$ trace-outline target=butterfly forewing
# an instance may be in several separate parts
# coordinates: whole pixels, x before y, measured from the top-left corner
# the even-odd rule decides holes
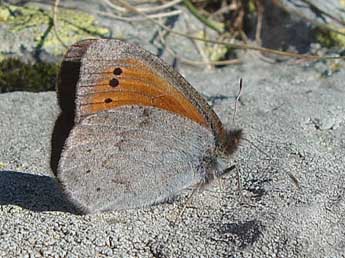
[[[99,40],[89,46],[82,59],[82,63],[80,73],[80,77],[77,88],[77,119],[99,111],[115,108],[119,106],[136,104],[137,105],[151,106],[167,110],[189,118],[213,131],[216,136],[223,129],[220,120],[207,103],[185,79],[170,67],[155,56],[139,47],[122,41],[112,40]]]
[[[58,86],[58,96],[61,113],[56,121],[52,138],[51,167],[72,202],[87,212],[95,212],[108,210],[141,207],[160,202],[177,194],[182,190],[196,184],[207,181],[217,167],[215,160],[219,150],[229,142],[219,118],[197,91],[179,74],[157,57],[139,47],[122,41],[100,39],[81,41],[71,47],[67,52],[61,67]]]

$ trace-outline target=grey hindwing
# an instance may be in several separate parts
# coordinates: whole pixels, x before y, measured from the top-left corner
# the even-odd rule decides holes
[[[215,148],[215,141],[212,132],[191,120],[167,111],[152,107],[134,106],[123,106],[113,110],[103,111],[85,118],[73,128],[68,138],[58,166],[58,177],[71,201],[85,211],[90,213],[113,210],[142,207],[163,201],[177,194],[182,190],[206,180],[208,166],[205,162]]]

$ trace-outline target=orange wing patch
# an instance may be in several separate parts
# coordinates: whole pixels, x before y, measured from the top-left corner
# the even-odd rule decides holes
[[[136,105],[151,106],[167,110],[189,118],[207,128],[207,122],[203,116],[184,95],[167,81],[153,71],[146,65],[135,59],[126,59],[121,61],[117,67],[112,67],[103,72],[102,79],[98,80],[95,85],[91,86],[86,95],[81,97],[80,110],[82,116],[88,114],[95,113],[100,111],[112,109],[124,105]]]

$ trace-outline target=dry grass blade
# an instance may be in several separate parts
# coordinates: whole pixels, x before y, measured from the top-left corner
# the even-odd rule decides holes
[[[169,54],[180,62],[188,65],[195,66],[205,66],[213,65],[211,66],[222,65],[228,65],[239,64],[242,62],[238,59],[233,59],[217,61],[210,61],[212,60],[204,61],[198,61],[189,59],[179,55],[172,49],[169,47],[165,41],[164,36],[166,33],[163,36],[162,33],[164,33],[160,29],[158,33],[160,41],[165,47],[165,49]],[[165,32],[167,31],[165,30],[164,30]]]
[[[173,30],[162,24],[150,18],[145,14],[139,11],[134,7],[130,5],[125,1],[121,0],[116,0],[119,2],[126,8],[129,10],[145,17],[149,20],[163,29],[167,31],[176,35],[191,39],[196,40],[202,41],[210,43],[224,45],[233,48],[237,49],[250,50],[258,51],[264,53],[271,54],[293,58],[299,59],[303,59],[308,61],[312,61],[330,59],[344,59],[345,57],[324,56],[304,54],[300,54],[292,52],[283,51],[266,48],[253,46],[246,44],[238,44],[221,41],[206,39],[201,38],[189,35]]]
[[[119,13],[125,13],[127,12],[126,8],[124,8],[113,3],[109,0],[103,0],[106,5],[107,5]]]
[[[142,7],[136,7],[137,10],[142,13],[151,13],[156,12],[170,8],[178,4],[184,0],[174,0],[158,6]],[[116,11],[120,13],[128,13],[129,10],[128,9],[115,4],[110,0],[103,0],[107,5]],[[117,0],[114,1],[118,2]]]
[[[316,21],[309,18],[301,12],[296,10],[291,10],[287,8],[282,4],[278,1],[277,2],[278,6],[287,12],[290,13],[294,14],[302,18],[306,21],[310,22],[310,23],[315,25],[315,26],[325,30],[329,31],[345,36],[345,32],[342,31],[333,27],[330,25],[319,22]],[[344,24],[344,21],[340,21],[336,19],[335,20],[339,22],[341,23],[339,24]],[[325,13],[321,11],[320,13],[323,13],[331,18],[333,18],[333,17],[328,15]],[[344,57],[340,57],[336,59],[344,59]],[[306,1],[304,2],[308,2],[310,1]],[[332,58],[328,58],[326,59],[330,59]]]
[[[60,1],[61,0],[55,0],[53,7],[53,21],[54,25],[53,27],[54,33],[56,37],[63,47],[67,49],[68,47],[61,38],[58,33],[58,20],[57,18],[58,8]]]
[[[328,13],[323,10],[322,10],[316,5],[310,1],[308,0],[302,0],[302,2],[304,2],[310,6],[313,10],[317,10],[317,12],[318,12],[325,15],[326,16],[332,19],[340,24],[344,25],[345,27],[345,21],[337,18],[337,17],[334,16],[329,13]]]
[[[189,0],[184,0],[183,3],[192,14],[203,23],[210,28],[220,33],[223,33],[224,31],[224,24],[222,23],[216,22],[205,17],[199,13],[199,12]]]
[[[160,11],[165,9],[170,8],[178,4],[184,0],[174,0],[172,1],[168,1],[167,3],[159,5],[160,6],[154,6],[146,8],[145,7],[137,9],[145,13],[148,13]]]
[[[146,17],[137,16],[135,17],[126,17],[120,16],[110,13],[99,11],[96,12],[98,15],[115,19],[128,22],[136,22],[140,21],[147,20],[149,17],[150,19],[165,18],[180,15],[182,12],[179,10],[175,10],[173,11],[148,15],[148,18]]]
[[[263,15],[264,9],[262,3],[261,4],[260,0],[255,0],[255,2],[257,10],[257,19],[256,34],[255,39],[257,44],[260,45],[261,45],[261,33],[262,29]]]

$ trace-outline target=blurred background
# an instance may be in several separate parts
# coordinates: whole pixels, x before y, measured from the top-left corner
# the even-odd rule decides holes
[[[187,65],[200,69],[217,69],[227,65],[235,65],[250,61],[251,56],[257,56],[268,62],[290,62],[297,65],[315,66],[321,76],[329,76],[344,68],[343,58],[345,54],[345,0],[241,0],[160,0],[134,1],[112,0],[66,0],[56,1],[40,0],[35,1],[15,0],[0,1],[0,93],[15,91],[41,91],[54,90],[57,72],[64,53],[71,44],[86,38],[115,38],[129,41],[138,44],[159,56],[179,70],[181,66]]]

